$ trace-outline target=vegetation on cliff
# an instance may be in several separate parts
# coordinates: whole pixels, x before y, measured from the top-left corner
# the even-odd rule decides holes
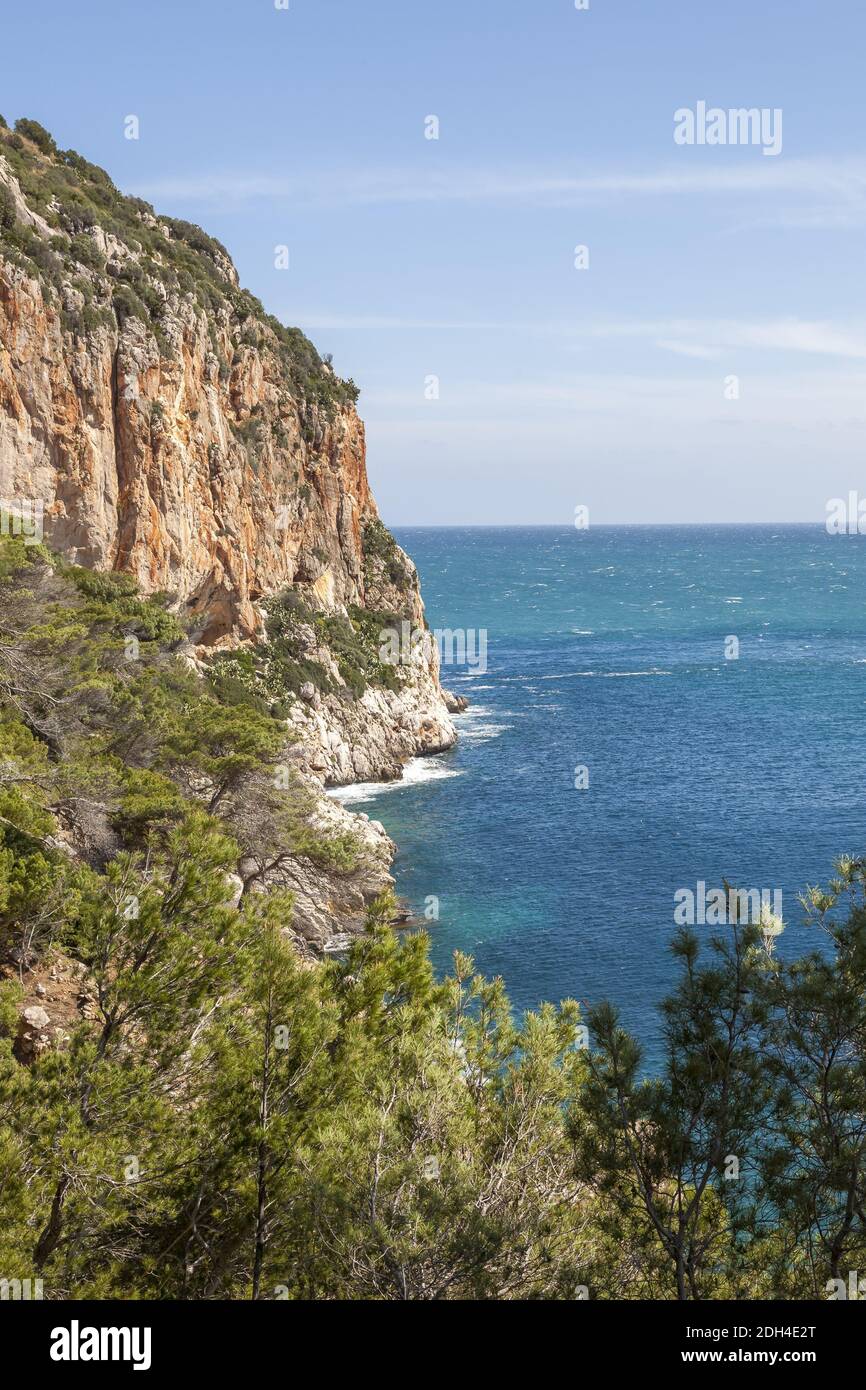
[[[316,612],[298,591],[288,590],[267,602],[266,644],[216,656],[213,668],[219,689],[230,698],[252,701],[257,707],[269,707],[272,713],[285,713],[306,683],[322,693],[342,689],[357,699],[371,683],[396,692],[401,687],[402,667],[380,659],[381,632],[399,625],[399,617],[350,605],[348,614]],[[316,654],[325,651],[336,667],[341,681],[337,683]]]
[[[315,838],[300,798],[275,789],[286,729],[267,710],[229,702],[182,664],[184,632],[159,600],[141,600],[128,579],[69,569],[36,548],[7,540],[0,548],[0,1201],[0,1266],[6,1278],[42,1278],[46,1297],[407,1299],[823,1297],[866,1261],[866,862],[844,861],[827,892],[811,891],[810,907],[830,949],[783,963],[757,928],[735,927],[704,952],[688,931],[675,940],[681,982],[664,1008],[666,1062],[658,1077],[643,1078],[640,1049],[606,1004],[581,1019],[576,1004],[547,1005],[516,1022],[501,982],[482,980],[459,954],[451,979],[435,981],[424,934],[395,935],[386,898],[373,905],[366,933],[343,959],[313,965],[293,948],[291,895],[269,887],[265,866],[280,854],[321,855],[340,869],[352,847]],[[63,1028],[40,1035],[38,995],[73,981]]]
[[[311,829],[312,800],[288,765],[290,737],[283,722],[266,709],[225,699],[216,680],[204,680],[190,667],[184,630],[158,597],[143,600],[130,576],[93,572],[66,565],[41,548],[8,538],[0,542],[0,834],[6,854],[24,855],[38,871],[40,910],[48,913],[48,900],[64,901],[72,878],[78,883],[78,859],[100,872],[116,849],[148,854],[191,815],[231,823],[235,849],[232,869],[242,881],[268,849],[351,868],[352,852],[344,837],[317,836]],[[0,883],[0,896],[16,907],[31,877],[8,861],[9,882]]]
[[[398,589],[405,587],[409,579],[404,556],[391,533],[378,518],[371,518],[365,525],[363,536],[363,547],[365,575],[368,585],[373,586],[384,579]]]

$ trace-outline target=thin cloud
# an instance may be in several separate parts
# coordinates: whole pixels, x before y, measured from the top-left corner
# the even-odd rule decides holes
[[[721,355],[721,349],[708,347],[697,343],[691,343],[667,339],[656,339],[656,346],[661,349],[675,354],[697,359],[706,360],[718,359]]]
[[[178,176],[139,184],[134,190],[147,199],[243,205],[252,201],[289,199],[298,204],[348,205],[441,202],[567,205],[617,198],[790,195],[807,200],[804,208],[780,209],[772,214],[798,225],[821,226],[859,225],[866,216],[866,165],[862,161],[834,162],[804,160],[740,162],[735,166],[670,167],[650,173],[571,174],[459,169],[448,171],[419,171],[418,167],[283,175],[217,170],[205,176]]]
[[[452,320],[421,317],[413,318],[395,315],[334,314],[314,310],[310,311],[294,308],[291,316],[301,326],[315,329],[356,330],[368,330],[391,329],[399,331],[429,330],[444,331],[499,331],[506,327],[514,327],[513,323],[506,325],[501,322],[477,320]]]
[[[750,374],[740,401],[725,401],[721,376],[691,378],[620,373],[576,373],[568,377],[513,381],[475,380],[448,386],[434,406],[416,389],[374,389],[365,394],[366,417],[371,434],[392,431],[398,436],[426,439],[470,428],[480,436],[507,439],[519,430],[532,439],[541,429],[565,441],[577,422],[582,443],[598,429],[640,440],[640,430],[649,423],[666,439],[673,419],[679,429],[686,426],[722,426],[734,422],[751,427],[765,426],[777,431],[862,431],[864,420],[864,374],[808,371],[795,373]]]
[[[855,359],[866,359],[866,337],[862,333],[858,335],[824,322],[785,321],[761,325],[743,325],[740,331],[741,340],[745,346],[749,346],[815,354],[838,356]]]
[[[591,339],[610,338],[648,339],[659,350],[698,360],[718,360],[725,352],[736,349],[830,356],[858,361],[866,360],[866,326],[791,318],[762,321],[721,320],[618,320],[581,324],[571,320],[454,320],[392,315],[335,315],[320,311],[294,309],[292,317],[301,325],[310,329],[424,331],[466,331],[529,334],[565,338],[578,348]]]
[[[618,337],[651,338],[659,348],[695,357],[717,356],[721,350],[740,349],[766,350],[838,357],[855,360],[866,360],[866,326],[837,325],[830,322],[801,320],[793,318],[763,322],[726,320],[616,321],[591,326],[587,331],[595,337]]]

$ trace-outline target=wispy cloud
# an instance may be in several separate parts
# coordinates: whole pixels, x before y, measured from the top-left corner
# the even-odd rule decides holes
[[[642,338],[659,350],[692,359],[712,361],[735,349],[834,357],[858,361],[866,360],[866,323],[843,324],[792,317],[767,320],[726,320],[700,319],[579,321],[573,320],[453,320],[422,316],[378,315],[342,315],[295,308],[292,316],[303,328],[370,331],[393,330],[401,332],[464,331],[529,334],[570,339],[571,347],[579,347],[593,339]]]
[[[505,326],[516,327],[513,321],[507,325],[497,321],[449,319],[439,319],[424,316],[414,317],[395,315],[367,314],[337,314],[294,307],[292,311],[292,318],[306,329],[366,330],[391,329],[399,331],[431,330],[436,331],[499,331]],[[540,323],[534,326],[541,331],[544,326]]]
[[[831,322],[803,320],[792,317],[765,321],[705,320],[637,321],[614,321],[590,326],[587,331],[597,337],[631,337],[652,339],[657,347],[683,355],[704,358],[718,357],[722,350],[749,349],[799,353],[866,361],[866,325],[838,325]]]
[[[721,355],[721,349],[708,347],[698,343],[691,343],[668,339],[656,339],[656,346],[661,349],[675,354],[697,359],[706,360],[718,359]]]
[[[751,373],[742,401],[725,400],[721,376],[687,380],[675,375],[650,376],[633,373],[576,372],[571,375],[515,381],[475,380],[449,384],[433,407],[419,390],[382,389],[365,392],[365,408],[371,427],[415,430],[420,434],[459,429],[469,423],[507,436],[515,427],[537,430],[540,419],[555,433],[561,433],[562,420],[579,421],[581,439],[604,421],[605,426],[640,438],[637,422],[652,421],[667,437],[672,419],[680,425],[770,425],[779,430],[862,430],[866,412],[863,373],[851,372]]]
[[[747,324],[732,327],[730,340],[733,345],[738,345],[866,360],[866,333],[862,330],[858,333],[823,322],[808,322],[786,320],[764,324]]]
[[[614,199],[707,196],[736,196],[804,200],[801,206],[784,205],[763,216],[763,220],[783,219],[787,225],[826,226],[859,225],[866,220],[866,162],[799,160],[744,162],[728,167],[713,165],[669,167],[648,173],[621,172],[583,173],[477,169],[423,170],[418,167],[276,174],[217,170],[205,176],[179,176],[140,183],[134,191],[151,200],[191,201],[198,203],[245,204],[253,201],[289,199],[298,204],[348,205],[441,202],[567,205]]]

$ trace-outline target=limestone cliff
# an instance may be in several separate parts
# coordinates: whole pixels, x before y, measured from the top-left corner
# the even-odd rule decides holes
[[[50,135],[33,122],[19,122],[15,132],[0,127],[0,502],[5,525],[13,527],[16,509],[42,518],[45,543],[78,565],[132,573],[145,593],[166,592],[175,611],[190,616],[194,660],[221,654],[234,674],[268,698],[269,611],[276,596],[292,593],[300,604],[289,636],[280,636],[283,713],[300,740],[292,753],[307,777],[330,783],[398,776],[407,757],[450,746],[455,736],[439,681],[435,648],[415,653],[395,672],[384,671],[374,658],[376,624],[403,621],[423,627],[423,609],[415,569],[381,524],[367,481],[364,434],[352,381],[342,381],[299,330],[284,327],[241,287],[226,249],[192,224],[158,216],[146,202],[121,196],[107,175],[73,151],[58,151]],[[363,898],[388,876],[381,836]],[[318,917],[327,894],[311,888],[309,913]],[[244,663],[236,655],[254,642],[266,656]]]

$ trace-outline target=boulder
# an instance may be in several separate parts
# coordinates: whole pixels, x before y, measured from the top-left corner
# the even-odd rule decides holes
[[[49,1047],[51,1042],[51,1019],[46,1010],[40,1005],[31,1005],[22,1010],[14,1046],[14,1052],[19,1061],[26,1063],[32,1062],[38,1055]]]

